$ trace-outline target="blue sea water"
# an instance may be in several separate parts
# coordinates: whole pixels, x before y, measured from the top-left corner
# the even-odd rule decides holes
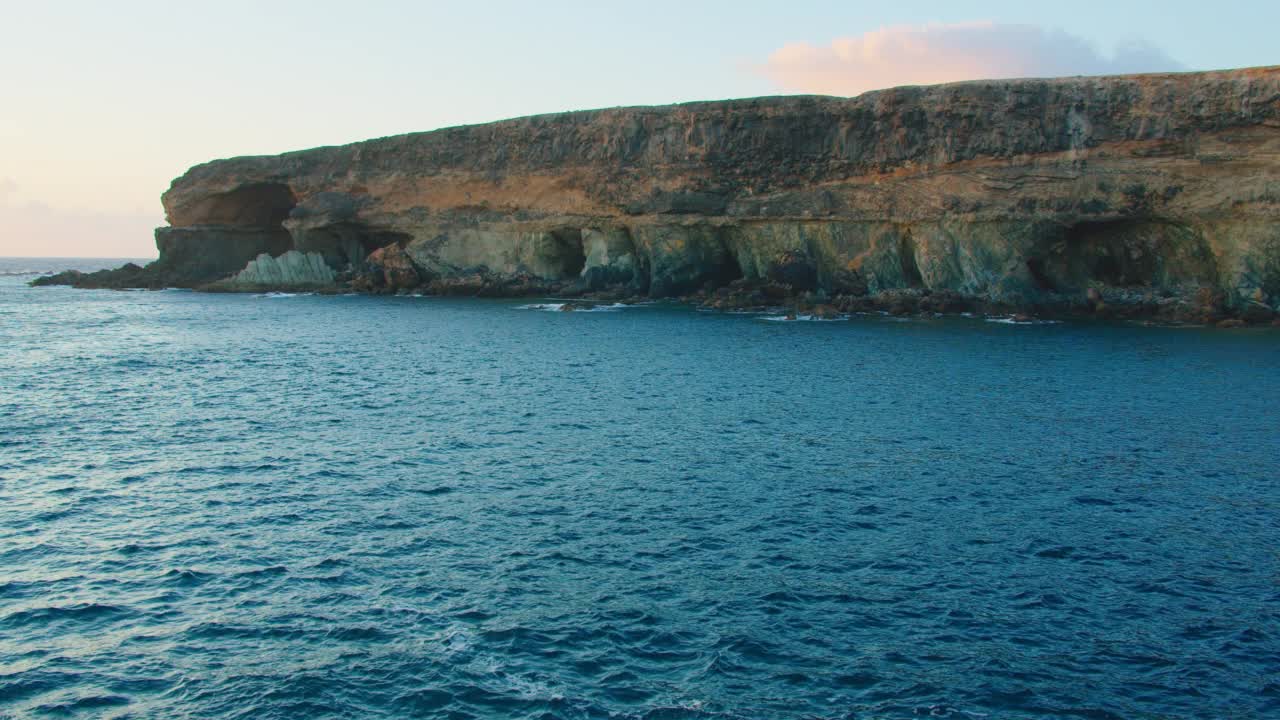
[[[1255,718],[1280,716],[1280,333],[1074,324],[1013,326],[974,318],[781,322],[656,305],[564,314],[514,301],[29,289],[31,262],[5,260],[0,268],[0,717],[215,718]]]

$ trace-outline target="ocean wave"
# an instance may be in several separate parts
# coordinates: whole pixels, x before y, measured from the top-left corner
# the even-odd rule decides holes
[[[252,298],[263,299],[276,299],[298,297],[316,295],[312,292],[294,293],[278,291],[269,292],[251,295]]]
[[[588,313],[595,312],[617,312],[632,306],[625,303],[611,303],[613,304],[593,305],[583,307],[573,306],[572,312]],[[534,303],[517,306],[515,309],[551,312],[561,312],[572,303]]]
[[[189,569],[172,569],[162,575],[162,580],[168,583],[185,586],[198,585],[215,578],[215,574]]]
[[[38,276],[46,276],[55,274],[55,271],[43,270],[30,270],[22,269],[24,270],[0,271],[0,277],[15,277]]]
[[[813,315],[797,315],[793,316],[785,315],[763,315],[756,319],[772,322],[840,322],[848,319],[845,315],[837,318],[824,318]]]
[[[983,331],[986,316],[942,321],[867,313],[834,328],[777,328],[792,307],[757,308],[748,318],[713,318],[670,302],[653,311],[571,298],[423,302],[376,297],[259,304],[241,296],[75,292],[53,297],[10,278],[0,288],[0,639],[0,716],[157,717],[554,717],[671,720],[864,716],[965,716],[933,707],[975,707],[999,717],[1094,705],[1152,717],[1212,717],[1221,706],[1267,717],[1269,698],[1240,680],[1271,673],[1278,636],[1263,609],[1274,597],[1274,464],[1280,378],[1258,359],[1273,347],[1248,339],[1084,325]],[[551,318],[512,310],[523,303],[621,312],[618,318]],[[1054,379],[1078,391],[1067,409],[1045,405],[1045,359],[1061,358]],[[1007,669],[991,656],[1015,663],[1038,702],[1009,694]],[[1062,618],[1109,617],[1100,635],[1063,632]],[[1193,674],[1201,697],[1180,692],[1178,683]],[[1206,418],[1231,430],[1203,440]],[[973,608],[972,587],[999,587]],[[936,545],[923,561],[912,537]],[[1052,516],[1052,527],[1009,518]],[[1224,542],[1245,560],[1224,562]]]
[[[1031,318],[1032,319],[1019,319],[1015,317],[985,317],[985,321],[990,323],[1016,325],[1048,325],[1059,324],[1063,321]]]
[[[45,625],[52,622],[67,620],[72,621],[90,621],[105,617],[132,614],[127,608],[113,605],[94,603],[83,603],[69,606],[46,606],[30,608],[14,612],[0,619],[0,624],[15,626],[34,624]]]
[[[132,702],[128,696],[105,694],[92,694],[61,702],[39,705],[34,708],[39,714],[58,716],[72,716],[84,713],[102,712],[109,708],[127,706]]]

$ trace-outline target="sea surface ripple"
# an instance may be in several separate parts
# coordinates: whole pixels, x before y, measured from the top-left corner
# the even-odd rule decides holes
[[[31,289],[17,273],[0,279],[0,716],[140,718],[1021,718],[1280,718],[1280,333],[1083,325],[1017,326],[962,319],[778,323],[657,305],[593,313],[541,312],[520,302],[339,296],[264,296]]]

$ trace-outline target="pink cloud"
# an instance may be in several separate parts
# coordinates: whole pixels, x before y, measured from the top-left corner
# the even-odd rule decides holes
[[[1046,30],[1036,26],[979,22],[958,24],[938,24],[919,27],[888,27],[856,37],[843,37],[821,47],[803,43],[788,44],[776,50],[758,70],[785,91],[851,96],[870,90],[906,85],[920,85],[978,79],[1114,74],[1176,70],[1182,67],[1161,51],[1139,43],[1128,45],[1107,56],[1085,40],[1060,31]]]
[[[153,228],[164,223],[159,214],[105,212],[86,209],[58,208],[39,201],[21,199],[21,186],[12,178],[0,177],[0,257],[113,257],[148,258],[157,255],[153,237]]]
[[[33,257],[119,257],[140,258],[155,257],[156,251],[153,236],[153,228],[163,223],[162,218],[152,215],[97,212],[88,210],[60,209],[36,202],[10,204],[5,202],[5,196],[13,193],[14,185],[0,180],[0,256]]]

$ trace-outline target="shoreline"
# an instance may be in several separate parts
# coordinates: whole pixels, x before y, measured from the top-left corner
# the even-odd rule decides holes
[[[1047,324],[1063,322],[1115,322],[1153,327],[1232,328],[1280,328],[1280,315],[1261,302],[1243,309],[1227,307],[1222,297],[1205,288],[1190,297],[1140,288],[1091,292],[1080,298],[1063,297],[1056,302],[1014,304],[942,290],[914,289],[890,290],[862,295],[829,295],[822,291],[800,291],[775,283],[734,283],[679,296],[653,297],[632,293],[624,288],[587,292],[564,286],[542,286],[515,293],[505,282],[487,285],[431,284],[399,289],[361,289],[351,285],[259,285],[230,287],[213,284],[195,287],[150,284],[135,286],[110,283],[124,267],[87,273],[72,270],[39,276],[26,284],[33,287],[64,287],[126,291],[182,290],[213,294],[264,295],[269,294],[390,297],[434,297],[459,299],[528,300],[532,304],[558,305],[561,312],[594,311],[610,304],[623,307],[661,303],[684,306],[697,311],[728,314],[779,315],[780,319],[834,321],[873,316],[909,318],[971,317],[996,322],[1006,318],[1011,324]]]

